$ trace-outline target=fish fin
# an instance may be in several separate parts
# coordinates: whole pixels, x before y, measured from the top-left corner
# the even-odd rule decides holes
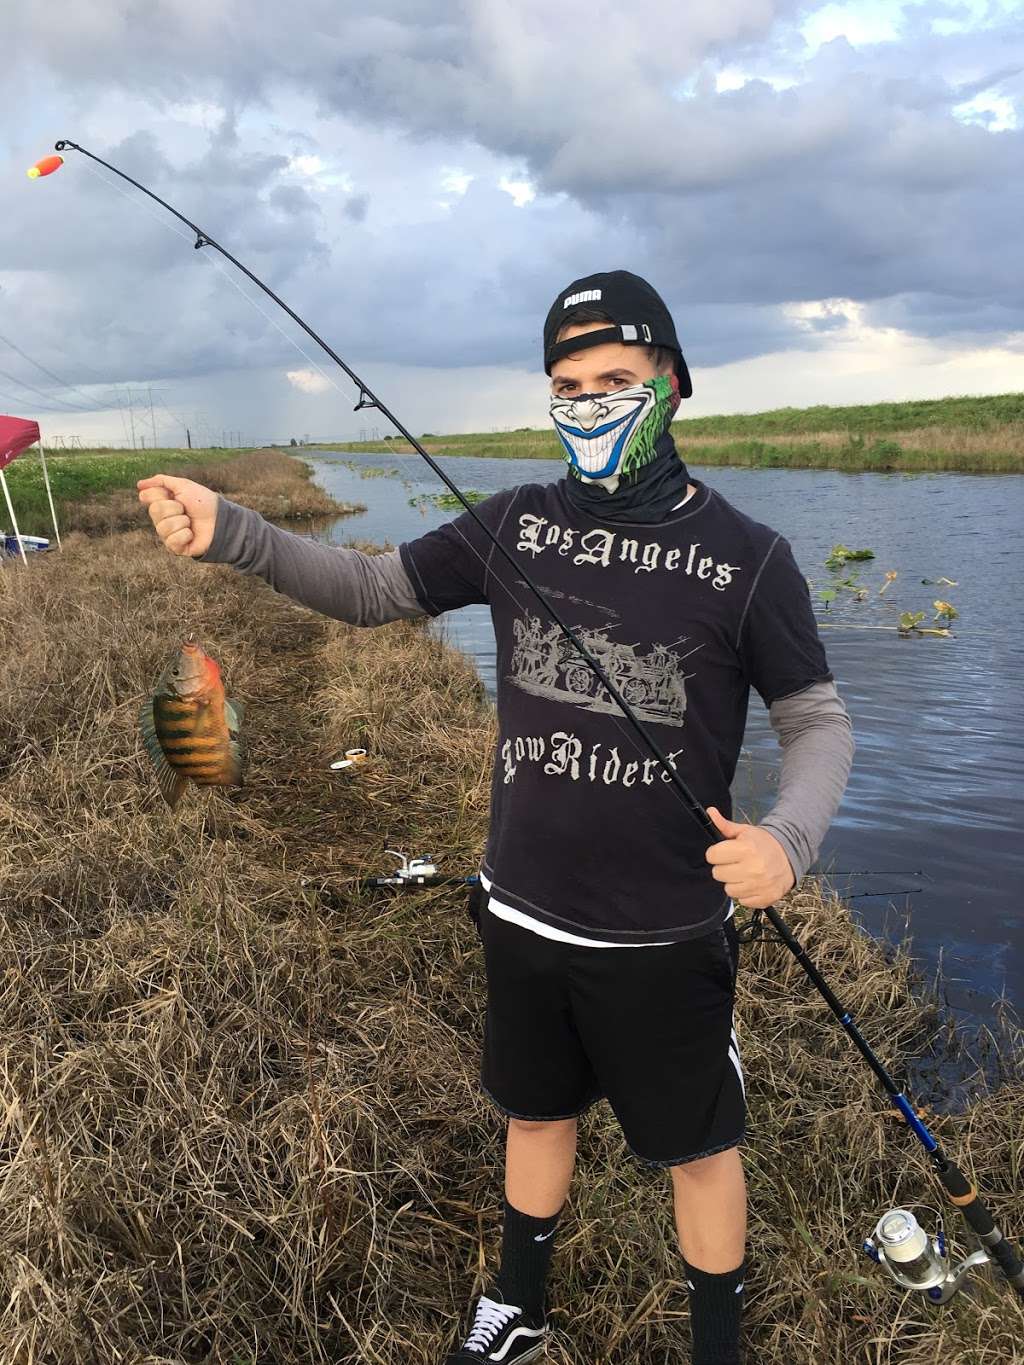
[[[139,719],[144,745],[154,764],[159,767],[160,763],[167,762],[156,731],[154,708],[154,699],[150,698],[140,708]]]
[[[241,732],[246,710],[245,702],[225,699],[224,707],[229,733],[229,742],[228,746],[231,758],[231,785],[240,786],[244,784],[244,771],[247,759],[247,747]]]
[[[154,767],[161,792],[171,809],[175,808],[181,797],[187,784],[185,777],[174,770],[167,760],[156,732],[154,713],[153,700],[149,699],[140,709],[139,715],[144,745]]]
[[[158,782],[162,794],[172,810],[176,807],[188,783],[185,777],[170,767],[165,760],[162,768],[157,771]]]
[[[231,785],[240,786],[244,785],[244,774],[247,758],[247,752],[245,742],[239,737],[232,737],[229,741],[228,747],[230,756],[230,779]]]

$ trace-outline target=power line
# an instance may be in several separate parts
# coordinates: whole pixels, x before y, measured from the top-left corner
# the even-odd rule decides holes
[[[52,394],[48,394],[0,368],[0,375],[16,384],[19,388],[23,388],[47,401],[62,404],[65,409],[74,411],[85,412],[97,411],[97,405],[93,404],[88,407],[78,404],[71,403]]]
[[[75,385],[67,381],[31,356],[15,343],[0,333],[0,341],[48,377],[54,380],[63,387],[79,394],[95,409],[96,400]],[[57,401],[67,401],[58,399]],[[108,402],[107,406],[111,406]]]
[[[84,411],[84,409],[73,409],[53,407],[33,401],[27,402],[23,395],[12,395],[8,393],[0,393],[0,399],[12,405],[15,409],[23,407],[31,407],[34,412],[40,412],[50,414],[66,416],[72,411]]]

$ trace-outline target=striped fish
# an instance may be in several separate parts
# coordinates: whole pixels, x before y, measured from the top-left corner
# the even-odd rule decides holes
[[[160,789],[169,806],[175,809],[189,779],[200,785],[242,785],[245,756],[241,733],[244,705],[226,699],[219,666],[191,637],[170,660],[159,677],[153,696],[141,707],[140,720],[143,742],[155,767]]]

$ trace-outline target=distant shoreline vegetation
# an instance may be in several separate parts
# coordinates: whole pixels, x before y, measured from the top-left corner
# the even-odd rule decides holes
[[[338,502],[312,481],[311,467],[289,449],[177,449],[159,448],[143,450],[89,449],[47,452],[47,462],[61,533],[78,530],[90,534],[106,534],[149,526],[146,510],[139,501],[135,481],[159,472],[193,479],[273,520],[300,521],[364,510],[365,506]],[[26,535],[53,536],[38,449],[33,446],[5,469],[20,531]],[[0,497],[0,529],[5,529],[10,518]]]
[[[695,466],[735,465],[758,468],[824,468],[845,471],[951,471],[985,473],[1024,473],[1024,393],[841,407],[786,408],[760,413],[686,419],[673,423],[672,431],[685,461]],[[559,459],[560,449],[553,429],[524,428],[512,431],[445,435],[424,434],[421,438],[430,454],[507,458]],[[319,443],[313,448],[361,452],[412,453],[407,443],[399,438],[366,442]]]

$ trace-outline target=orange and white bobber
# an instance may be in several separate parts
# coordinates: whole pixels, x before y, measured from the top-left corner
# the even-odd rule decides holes
[[[53,154],[42,158],[27,170],[28,177],[33,179],[49,175],[55,171],[64,164],[64,159],[59,155]]]

